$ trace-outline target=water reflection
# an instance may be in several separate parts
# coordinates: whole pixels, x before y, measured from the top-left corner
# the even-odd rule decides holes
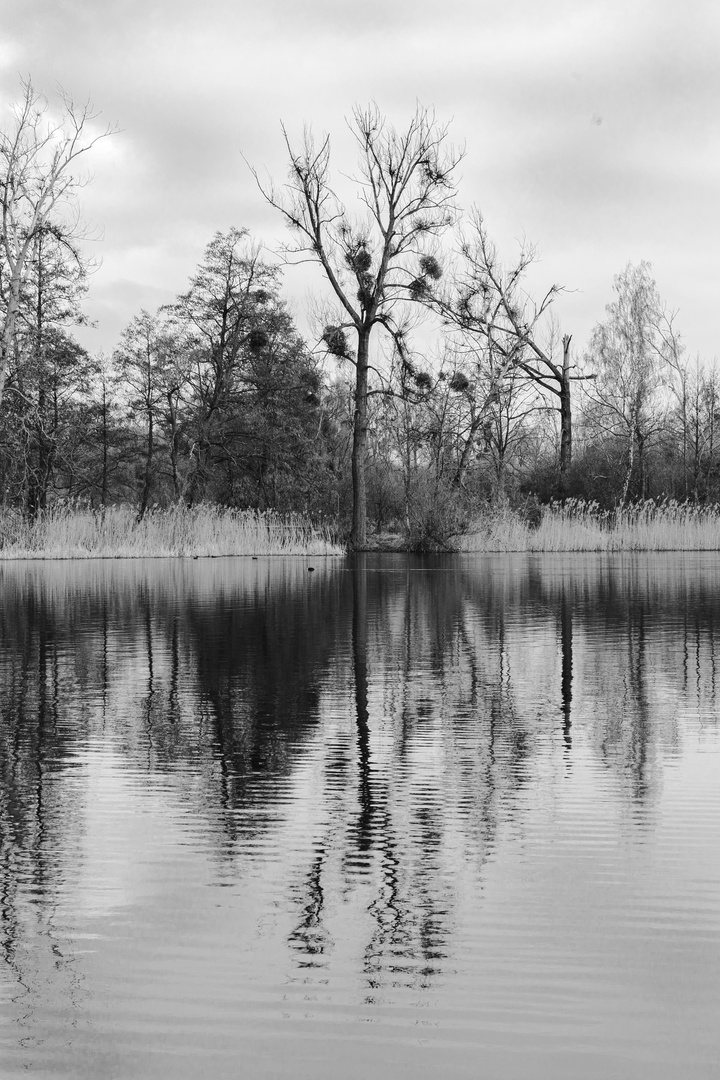
[[[459,1031],[459,1045],[483,1045],[503,1077],[523,1049],[538,1075],[571,1075],[572,1053],[586,1054],[584,1075],[608,1069],[605,1022],[613,1023],[618,1051],[658,1064],[651,1048],[667,1020],[625,1032],[616,1012],[634,978],[653,981],[644,944],[637,973],[605,966],[603,933],[624,941],[628,911],[662,919],[685,949],[677,913],[703,895],[704,948],[718,958],[718,905],[708,900],[720,870],[682,829],[717,822],[717,801],[689,808],[690,789],[674,782],[681,765],[694,780],[718,760],[715,629],[720,593],[720,565],[715,557],[450,558],[413,560],[365,555],[348,562],[288,560],[4,565],[0,570],[0,1017],[13,1071],[53,1061],[56,1075],[78,1076],[77,1024],[84,1025],[89,1075],[98,1074],[98,1051],[87,1050],[95,1032],[117,1053],[114,1075],[154,1075],[139,1042],[173,1038],[190,1053],[214,1042],[219,1014],[241,1000],[249,1015],[221,1026],[220,1075],[230,1075],[236,1047],[289,1020],[328,1038],[334,1023],[379,1022],[415,1030],[420,1007],[432,1032]],[[701,1065],[716,1051],[702,1008],[669,1057],[686,1057],[690,1037]],[[718,979],[704,961],[697,983],[713,989]],[[98,1003],[109,1001],[118,1020],[110,1030]],[[596,954],[595,967],[577,969],[578,957]],[[611,983],[598,1002],[597,970]],[[664,834],[671,806],[677,815],[671,839]],[[651,835],[659,855],[647,863]]]
[[[573,627],[573,617],[572,604],[568,599],[566,589],[562,588],[560,606],[560,634],[562,673],[561,680],[561,691],[562,711],[564,720],[563,727],[563,735],[567,752],[572,750],[572,721],[571,716],[572,694],[573,660],[573,645],[572,641]]]

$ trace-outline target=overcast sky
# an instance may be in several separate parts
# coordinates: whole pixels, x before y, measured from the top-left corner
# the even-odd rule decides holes
[[[213,232],[243,225],[273,250],[284,235],[281,220],[263,201],[241,155],[279,180],[286,174],[280,120],[294,136],[308,121],[317,132],[330,132],[337,165],[351,172],[355,156],[342,120],[355,105],[374,101],[400,127],[408,120],[418,100],[451,124],[452,138],[468,150],[461,168],[460,202],[479,205],[502,252],[512,254],[517,237],[525,236],[538,246],[537,286],[562,283],[569,291],[555,303],[562,328],[580,349],[612,296],[612,278],[629,262],[650,261],[662,297],[674,311],[690,354],[720,355],[715,329],[720,297],[720,119],[720,4],[715,0],[442,0],[368,0],[350,5],[339,0],[107,0],[0,0],[0,87],[3,109],[19,95],[19,76],[30,75],[37,88],[50,95],[59,83],[77,101],[90,98],[104,119],[122,130],[92,153],[93,182],[83,193],[85,216],[105,234],[95,248],[103,263],[93,279],[87,311],[99,326],[83,339],[90,348],[112,350],[120,331],[141,307],[153,310],[183,289]],[[301,311],[309,279],[286,270],[286,288]]]

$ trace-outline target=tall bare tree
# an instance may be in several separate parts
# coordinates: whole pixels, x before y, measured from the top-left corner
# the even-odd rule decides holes
[[[144,459],[141,482],[141,492],[138,519],[142,519],[148,508],[150,498],[156,476],[155,459],[161,408],[166,399],[168,355],[168,334],[160,319],[144,310],[132,320],[123,333],[120,344],[114,355],[115,365],[124,385],[129,409],[141,432],[144,446]]]
[[[256,179],[267,201],[281,212],[297,239],[283,248],[288,261],[309,260],[320,264],[334,295],[338,313],[323,334],[329,352],[350,361],[355,367],[355,391],[352,460],[353,512],[350,546],[357,550],[367,546],[367,498],[368,404],[371,340],[376,326],[382,327],[402,350],[407,326],[405,300],[422,300],[430,283],[442,274],[432,243],[455,221],[455,170],[462,155],[447,143],[447,126],[437,123],[433,111],[418,105],[406,129],[399,131],[374,106],[354,109],[349,124],[359,149],[359,172],[352,178],[361,210],[353,214],[333,189],[330,172],[330,139],[326,136],[318,146],[307,128],[299,151],[294,148],[284,130],[290,162],[290,181],[281,189]],[[355,351],[348,342],[347,330],[357,339]]]
[[[95,115],[88,104],[78,107],[65,95],[61,95],[57,115],[52,112],[49,103],[28,80],[22,84],[22,96],[12,110],[10,122],[0,133],[0,401],[3,395],[25,283],[32,269],[33,258],[40,236],[50,233],[57,242],[71,245],[81,237],[82,230],[76,202],[78,192],[85,182],[75,170],[79,160],[100,141],[116,130],[109,126],[99,131],[94,130]]]
[[[685,499],[692,498],[694,502],[716,496],[717,484],[712,483],[713,474],[717,478],[716,448],[720,413],[720,381],[714,365],[707,365],[698,354],[690,359],[680,355],[675,363],[670,362],[672,368],[670,385],[675,399],[673,432],[678,444],[681,469],[681,476],[677,491]]]
[[[624,504],[631,492],[631,483],[636,480],[634,494],[644,498],[647,494],[648,482],[647,458],[653,440],[665,426],[667,409],[664,391],[669,379],[669,361],[677,359],[680,344],[669,320],[648,263],[643,261],[636,266],[630,263],[613,280],[615,299],[606,306],[606,319],[594,327],[588,347],[588,359],[598,374],[593,386],[586,418],[590,424],[616,440],[623,450],[626,464],[620,503]]]
[[[460,332],[463,349],[483,371],[485,377],[477,384],[483,388],[484,398],[475,411],[475,428],[480,430],[507,382],[516,387],[520,372],[543,391],[557,396],[561,431],[559,469],[561,491],[571,461],[572,449],[571,385],[574,380],[595,377],[576,373],[570,359],[570,335],[562,336],[562,360],[554,356],[554,349],[545,344],[545,317],[562,287],[552,284],[539,301],[531,299],[526,287],[527,271],[537,258],[536,248],[523,242],[514,263],[504,266],[478,209],[471,214],[470,228],[463,238],[455,283],[444,295],[434,297],[434,303],[450,328]],[[557,335],[551,333],[549,340],[554,341]]]

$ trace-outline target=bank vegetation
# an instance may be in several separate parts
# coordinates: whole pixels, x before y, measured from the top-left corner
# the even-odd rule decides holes
[[[463,155],[430,110],[419,107],[403,129],[392,127],[374,106],[351,113],[359,165],[332,159],[330,140],[286,141],[289,181],[259,183],[289,237],[274,260],[246,228],[224,225],[210,239],[184,290],[158,310],[140,309],[107,354],[92,354],[76,340],[91,276],[80,227],[82,181],[75,165],[112,133],[66,99],[48,101],[28,82],[0,139],[0,555],[231,554],[376,548],[422,550],[561,550],[718,548],[720,389],[714,359],[687,355],[676,317],[663,300],[649,263],[626,264],[608,284],[608,303],[585,343],[559,321],[561,286],[550,282],[536,294],[527,282],[537,254],[527,242],[513,252],[499,252],[480,210],[460,208],[457,173]],[[312,328],[302,334],[283,293],[283,266],[297,259],[316,264],[319,293],[302,321]]]
[[[312,523],[302,515],[280,515],[271,511],[239,510],[202,505],[191,507],[175,506],[165,510],[153,507],[139,519],[134,507],[126,506],[110,506],[102,510],[72,506],[56,506],[30,518],[11,511],[0,512],[0,558],[132,558],[308,555],[338,555],[343,550],[329,527]]]

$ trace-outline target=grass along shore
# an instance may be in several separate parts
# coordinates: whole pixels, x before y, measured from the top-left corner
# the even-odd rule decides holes
[[[681,551],[720,550],[720,504],[699,505],[668,500],[658,503],[650,500],[613,510],[602,510],[596,503],[568,499],[564,504],[554,503],[542,508],[539,522],[532,525],[511,509],[490,510],[457,542],[460,551],[501,552]]]
[[[201,505],[190,508],[181,506],[148,512],[139,522],[135,510],[128,506],[109,507],[104,512],[74,507],[56,507],[29,521],[13,511],[0,511],[0,559],[54,558],[58,559],[289,555],[342,555],[343,548],[333,538],[330,530],[316,526],[300,515],[226,509]]]
[[[315,526],[301,515],[226,509],[203,505],[190,508],[182,506],[148,512],[138,523],[136,512],[129,506],[108,507],[105,512],[73,507],[56,507],[31,521],[10,510],[0,511],[0,559],[55,559],[253,556],[270,555],[341,555],[344,550],[330,527]],[[648,501],[612,511],[602,510],[596,504],[570,499],[563,504],[555,503],[541,509],[539,521],[531,522],[512,509],[487,507],[467,533],[454,539],[452,549],[463,552],[520,552],[675,551],[720,550],[720,505]],[[387,550],[402,550],[401,538],[393,536]],[[450,546],[437,545],[437,550],[450,550]]]

